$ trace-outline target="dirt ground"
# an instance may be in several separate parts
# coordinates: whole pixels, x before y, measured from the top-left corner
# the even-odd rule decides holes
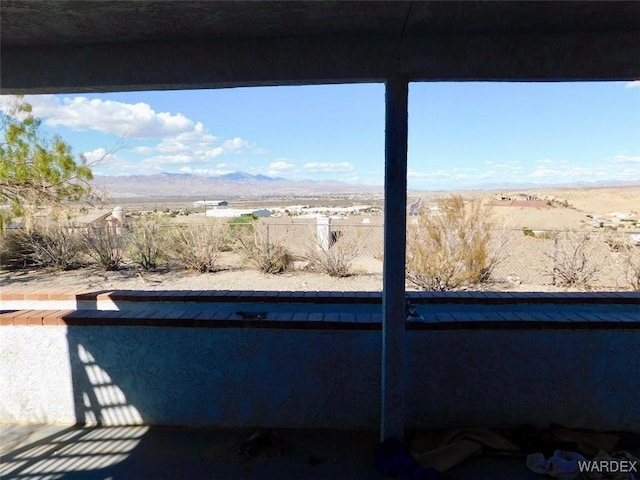
[[[202,274],[179,271],[144,272],[130,267],[114,272],[107,272],[88,268],[63,272],[43,271],[0,271],[0,290],[26,289],[41,291],[91,290],[95,289],[106,290],[234,290],[261,291],[382,291],[382,274],[363,274],[342,278],[336,278],[321,274],[302,271],[298,271],[277,275],[263,274],[252,269],[222,271]],[[474,290],[524,292],[528,291],[547,292],[580,291],[578,289],[569,289],[546,284],[515,284],[502,279],[494,282],[475,287]],[[407,291],[418,291],[414,286],[406,284]]]
[[[142,272],[132,267],[113,272],[105,272],[94,269],[84,269],[62,272],[32,271],[0,271],[0,284],[2,289],[27,287],[31,289],[42,290],[98,289],[175,290],[199,290],[310,291],[380,291],[382,286],[382,278],[381,274],[360,275],[342,278],[335,278],[325,275],[299,271],[277,275],[266,275],[251,269],[222,271],[211,273],[199,274],[182,271]]]

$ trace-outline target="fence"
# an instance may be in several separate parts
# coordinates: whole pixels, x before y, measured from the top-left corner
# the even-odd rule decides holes
[[[116,260],[131,263],[134,256],[140,263],[140,250],[146,248],[147,259],[147,267],[154,268],[158,262],[176,263],[176,258],[170,252],[193,250],[206,257],[202,267],[191,268],[204,272],[225,269],[248,269],[260,267],[255,257],[266,257],[285,252],[287,257],[283,260],[290,269],[316,271],[337,275],[376,276],[381,277],[383,266],[383,225],[334,222],[328,231],[321,231],[315,220],[303,221],[278,222],[271,220],[246,223],[231,223],[220,221],[212,223],[184,225],[174,224],[161,225],[156,223],[151,231],[140,237],[142,222],[134,222],[117,234],[121,240],[98,243],[98,248],[109,248],[117,250]],[[637,242],[638,232],[622,231],[566,231],[496,230],[491,232],[491,240],[498,249],[497,261],[488,283],[481,285],[483,289],[501,290],[514,288],[532,290],[552,285],[581,288],[614,289],[640,289],[640,246]],[[77,227],[78,237],[86,239],[86,232],[90,231],[99,238],[100,232],[114,235],[114,229]],[[137,237],[137,257],[131,253]],[[2,259],[5,267],[7,263],[6,247]],[[189,245],[175,244],[178,240]]]

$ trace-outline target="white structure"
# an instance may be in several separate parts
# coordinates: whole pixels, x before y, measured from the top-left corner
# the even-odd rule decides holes
[[[124,211],[123,207],[119,206],[117,206],[113,208],[112,213],[112,219],[121,224],[124,224],[125,220]]]
[[[317,227],[317,249],[325,251],[329,249],[331,245],[331,217],[316,217]]]
[[[193,207],[199,208],[200,207],[227,207],[229,203],[225,200],[199,200],[201,201],[197,201],[193,202]]]
[[[271,215],[270,211],[266,209],[227,209],[229,208],[216,209],[206,210],[206,216],[209,217],[226,218],[237,217],[245,215],[254,215],[261,218],[265,218]]]

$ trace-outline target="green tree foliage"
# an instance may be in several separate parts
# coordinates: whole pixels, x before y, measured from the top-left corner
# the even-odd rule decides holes
[[[48,139],[40,132],[41,120],[33,116],[31,105],[25,102],[22,97],[17,97],[15,103],[5,112],[0,112],[0,205],[10,206],[10,210],[2,209],[0,216],[0,227],[4,226],[11,216],[27,216],[43,205],[58,207],[66,200],[77,201],[91,193],[91,188],[87,181],[92,180],[92,171],[82,155],[77,162],[73,157],[70,146],[58,136]]]

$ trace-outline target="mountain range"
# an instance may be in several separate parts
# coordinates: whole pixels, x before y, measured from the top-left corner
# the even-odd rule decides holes
[[[205,176],[187,173],[163,173],[147,175],[112,176],[95,175],[93,185],[99,190],[104,190],[113,198],[158,197],[228,197],[297,196],[338,195],[348,194],[367,195],[383,195],[383,186],[355,184],[338,181],[293,180],[280,177],[271,177],[259,174],[255,175],[246,172],[238,171],[219,176]],[[638,185],[638,181],[610,181],[606,182],[574,182],[552,185],[541,183],[514,183],[471,185],[450,189],[443,189],[440,191],[489,190],[501,191],[546,188],[582,188],[628,186]],[[409,189],[410,193],[424,190]]]
[[[272,195],[294,195],[298,196],[330,194],[363,194],[367,193],[382,194],[383,186],[356,185],[338,181],[321,181],[303,180],[297,181],[280,177],[271,177],[263,175],[254,175],[239,171],[217,176],[204,176],[186,173],[163,173],[148,175],[106,176],[94,175],[93,186],[99,190],[106,190],[111,197],[117,198],[138,197],[184,197],[205,196],[209,198],[218,197],[252,197]]]

